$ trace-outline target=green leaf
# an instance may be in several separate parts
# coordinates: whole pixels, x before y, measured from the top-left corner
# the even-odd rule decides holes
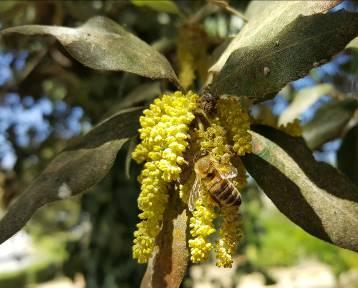
[[[237,46],[235,50],[228,55],[228,59],[219,73],[213,80],[211,90],[214,95],[229,94],[247,96],[257,102],[272,98],[277,92],[289,82],[305,76],[311,68],[316,67],[343,49],[348,42],[358,34],[358,13],[352,13],[345,11],[340,11],[336,13],[307,15],[308,13],[299,16],[299,8],[294,19],[289,18],[290,22],[286,23],[285,16],[287,12],[285,8],[282,12],[279,5],[267,19],[263,18],[260,24],[250,30],[247,25],[242,31],[244,36],[235,38],[234,42]],[[296,5],[311,6],[322,1],[312,1],[308,2],[300,1],[292,2]],[[292,4],[282,1],[292,8]],[[210,69],[215,73],[216,66]],[[287,25],[278,24],[282,21]],[[245,36],[250,32],[251,36]],[[325,3],[332,3],[330,0]]]
[[[336,169],[326,163],[317,161],[313,158],[312,153],[301,137],[293,137],[275,129],[265,126],[257,126],[251,134],[253,138],[253,154],[249,154],[243,157],[244,164],[250,174],[282,213],[286,215],[289,219],[312,235],[341,247],[358,252],[358,187]]]
[[[319,108],[316,113],[313,119],[309,122],[303,127],[303,136],[306,141],[308,146],[312,149],[316,149],[325,143],[340,136],[344,127],[345,127],[352,117],[354,113],[358,107],[358,101],[355,99],[347,99],[337,102],[329,103]]]
[[[164,12],[176,14],[179,14],[179,11],[177,6],[174,1],[168,0],[159,0],[161,1],[155,0],[131,0],[131,1],[135,6],[142,7],[148,7],[152,9],[160,12]]]
[[[293,22],[300,16],[308,16],[323,12],[339,4],[342,1],[313,1],[309,2],[295,1],[257,1],[255,0],[250,2],[245,14],[249,18],[249,22],[231,42],[218,61],[211,67],[209,71],[215,73],[220,72],[231,54],[237,49],[250,46],[256,47],[274,41],[279,41],[280,35],[285,27]]]
[[[56,38],[75,59],[84,65],[96,70],[124,71],[134,73],[146,77],[154,79],[167,79],[177,84],[178,80],[176,75],[166,58],[142,40],[127,31],[120,25],[108,18],[97,16],[90,19],[80,27],[73,28],[58,26],[32,25],[27,25],[9,28],[2,30],[0,35],[6,35],[12,33],[17,33],[25,35],[50,35]]]
[[[337,156],[338,168],[350,178],[352,182],[358,185],[358,124],[356,126],[350,129],[343,139],[341,146],[337,152]]]
[[[169,202],[165,211],[163,225],[161,231],[156,240],[157,245],[154,250],[154,254],[148,264],[146,272],[142,280],[140,288],[160,288],[164,287],[179,288],[186,272],[189,258],[189,253],[187,245],[188,237],[188,219],[189,221],[188,211],[182,201],[176,193],[172,193]]]
[[[18,200],[10,207],[7,213],[0,221],[0,244],[12,236],[23,227],[37,209],[46,204],[58,200],[62,200],[85,191],[103,179],[107,174],[112,166],[118,152],[126,141],[131,137],[135,135],[139,126],[138,120],[143,108],[132,108],[118,113],[94,127],[90,132],[85,135],[73,140],[58,156],[53,159],[37,179],[20,195]]]
[[[299,115],[305,111],[319,99],[320,97],[333,94],[335,90],[332,84],[324,83],[326,84],[319,84],[312,87],[304,88],[295,93],[294,98],[292,102],[284,112],[280,115],[278,125],[289,123],[300,116]]]
[[[153,99],[159,95],[161,94],[161,90],[160,83],[158,82],[154,82],[152,83],[148,83],[142,84],[137,87],[133,90],[127,95],[121,101],[118,106],[120,106],[117,108],[123,108],[130,107],[144,101],[148,101]]]

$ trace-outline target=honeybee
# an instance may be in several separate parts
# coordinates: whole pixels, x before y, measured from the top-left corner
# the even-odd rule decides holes
[[[241,196],[238,190],[230,180],[234,178],[239,174],[237,170],[233,165],[221,164],[219,163],[209,155],[202,157],[195,162],[194,169],[196,176],[195,181],[190,193],[188,205],[190,211],[194,211],[196,201],[200,196],[200,186],[202,185],[208,191],[212,198],[222,206],[240,206],[241,202]]]
[[[216,109],[217,96],[214,96],[209,87],[204,87],[200,93],[201,96],[199,101],[199,105],[203,110],[206,114],[210,115],[214,113]]]

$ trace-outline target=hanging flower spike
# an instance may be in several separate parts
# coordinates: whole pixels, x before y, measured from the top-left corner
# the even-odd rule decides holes
[[[216,265],[219,267],[231,268],[233,261],[233,256],[242,237],[240,226],[240,217],[238,212],[237,207],[222,207],[221,211],[223,218],[223,222],[221,226],[219,239],[216,243],[215,248],[216,256],[217,260]]]
[[[204,131],[198,131],[201,142],[201,150],[208,153],[220,163],[234,165],[238,170],[238,176],[230,180],[237,188],[241,188],[246,185],[246,170],[242,162],[239,157],[232,157],[230,147],[227,143],[227,134],[241,137],[241,133],[245,132],[244,136],[249,134],[250,138],[248,139],[250,151],[251,149],[251,136],[247,131],[249,128],[249,119],[248,114],[234,106],[235,112],[240,111],[235,115],[229,113],[225,119],[229,122],[223,122],[228,124],[233,122],[233,132],[227,133],[224,127],[220,126],[221,119],[215,119],[213,124]],[[217,260],[217,266],[222,267],[231,267],[233,261],[232,257],[238,245],[241,238],[241,232],[240,228],[238,207],[221,207],[221,213],[223,218],[223,222],[215,245],[215,249]],[[212,249],[212,244],[204,241],[205,239],[201,238],[197,241],[201,248],[200,253],[192,254],[198,250],[191,251],[192,258],[206,260],[210,251],[207,250]],[[231,101],[224,103],[230,106],[225,109],[233,109]],[[221,107],[217,110],[225,108]],[[242,114],[242,117],[237,117]],[[218,216],[216,212],[215,217]],[[193,257],[198,255],[200,257]],[[201,258],[200,256],[206,256]]]
[[[215,160],[221,163],[225,164],[229,164],[231,156],[230,146],[227,144],[226,133],[225,129],[217,123],[214,123],[204,131],[198,130],[198,138],[200,142],[201,152],[209,153]]]
[[[200,81],[205,81],[208,69],[208,63],[209,56],[207,52],[208,42],[207,35],[204,29],[196,24],[188,24],[180,27],[179,32],[177,43],[177,54],[179,73],[179,78],[181,86],[186,90],[191,87],[198,76]]]
[[[233,149],[239,156],[243,155],[252,151],[252,138],[250,133],[248,132],[250,128],[250,118],[248,113],[242,106],[240,102],[237,98],[233,97],[226,97],[224,98],[220,98],[217,102],[217,112],[220,120],[223,125],[227,130],[229,134],[233,141]]]
[[[190,232],[193,239],[189,239],[189,244],[191,256],[191,261],[194,263],[199,263],[207,260],[213,247],[212,243],[210,243],[207,237],[216,231],[214,226],[213,221],[217,216],[215,212],[215,205],[212,199],[210,199],[206,192],[202,188],[201,194],[201,198],[197,200],[195,209],[193,215],[190,219]]]
[[[152,254],[155,243],[155,239],[160,230],[163,215],[168,199],[167,183],[178,179],[181,172],[180,165],[184,163],[183,153],[188,144],[188,136],[189,124],[194,118],[193,111],[196,107],[197,94],[189,92],[185,95],[180,92],[176,92],[157,99],[142,113],[145,115],[140,118],[141,129],[139,129],[141,142],[132,153],[132,158],[139,163],[146,162],[139,178],[141,185],[141,191],[138,201],[138,208],[143,211],[139,216],[141,222],[137,224],[137,230],[134,234],[133,256],[140,263],[146,263]]]

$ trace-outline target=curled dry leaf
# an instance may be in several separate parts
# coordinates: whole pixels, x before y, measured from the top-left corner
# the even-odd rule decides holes
[[[81,26],[73,28],[58,26],[34,25],[27,25],[8,28],[1,31],[0,35],[5,35],[13,33],[17,33],[25,35],[49,35],[55,37],[74,58],[84,65],[96,70],[123,71],[129,72],[153,79],[168,79],[177,85],[178,81],[177,76],[166,58],[146,43],[109,18],[97,16],[90,19]]]
[[[280,211],[295,223],[312,235],[341,247],[358,252],[358,188],[348,178],[333,167],[323,162],[319,162],[314,159],[310,150],[305,144],[302,138],[290,136],[273,128],[265,126],[259,126],[253,129],[257,132],[251,132],[253,139],[253,153],[243,157],[244,163],[248,171]]]
[[[142,108],[133,108],[118,113],[94,127],[89,133],[72,141],[62,152],[51,161],[47,167],[35,181],[20,195],[18,200],[10,207],[8,211],[0,221],[0,244],[9,238],[21,229],[31,217],[36,210],[46,204],[58,200],[62,200],[80,193],[88,189],[103,179],[108,173],[116,157],[117,153],[128,139],[136,134],[139,125],[138,119],[142,111]]]

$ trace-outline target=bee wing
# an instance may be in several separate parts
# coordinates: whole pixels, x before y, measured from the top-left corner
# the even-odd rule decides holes
[[[230,179],[234,178],[238,175],[238,171],[237,168],[232,165],[220,164],[215,164],[215,167],[219,173],[222,178],[226,179]]]
[[[200,195],[200,182],[201,182],[199,177],[197,176],[196,175],[195,181],[190,192],[189,199],[188,203],[189,211],[194,211],[196,202]]]

